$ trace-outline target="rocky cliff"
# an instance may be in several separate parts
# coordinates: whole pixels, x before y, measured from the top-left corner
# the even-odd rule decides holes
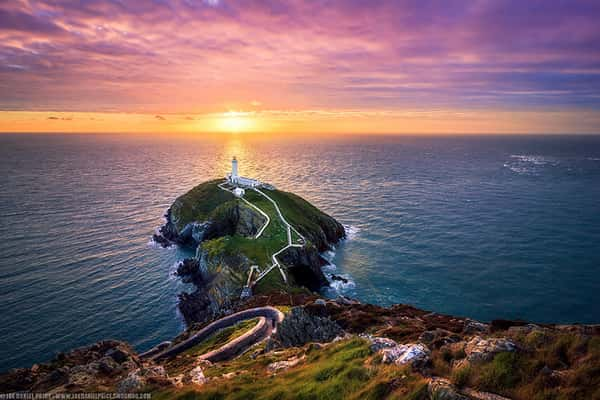
[[[249,310],[269,304],[284,312],[285,316],[270,339],[223,360],[206,361],[200,355],[232,341],[255,326],[256,321],[220,331],[181,353],[153,360],[137,355],[126,343],[109,340],[59,355],[50,362],[10,371],[0,375],[0,393],[26,391],[58,393],[89,392],[151,392],[152,398],[243,399],[352,399],[465,400],[597,399],[600,385],[600,327],[588,325],[545,325],[516,321],[496,320],[488,323],[421,310],[407,305],[397,305],[387,308],[343,298],[325,300],[313,294],[272,293],[268,295],[257,295],[236,305],[235,311]],[[195,324],[173,341],[179,343],[201,330],[207,324]]]
[[[264,209],[270,216],[272,228],[266,230],[259,239],[254,237],[268,221],[263,214],[245,202],[218,186],[222,180],[204,182],[177,199],[165,214],[166,222],[153,237],[155,241],[165,246],[172,245],[185,246],[196,249],[196,258],[182,261],[177,273],[185,282],[194,283],[195,289],[192,293],[182,293],[179,297],[179,308],[187,323],[203,322],[228,312],[237,304],[253,264],[265,271],[272,263],[272,255],[288,243],[284,224],[274,208],[267,200],[255,193],[247,194],[248,199]],[[265,189],[269,196],[275,200],[286,219],[305,239],[303,247],[290,247],[279,255],[278,259],[289,275],[289,283],[278,282],[278,270],[274,271],[273,276],[264,279],[256,290],[265,293],[271,291],[292,291],[302,287],[314,292],[329,284],[321,269],[326,263],[319,253],[330,248],[346,235],[342,225],[300,197],[286,192]]]

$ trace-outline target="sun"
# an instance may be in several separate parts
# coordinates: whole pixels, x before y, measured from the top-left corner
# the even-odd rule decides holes
[[[251,117],[251,113],[245,112],[230,111],[223,114],[219,117],[217,122],[218,126],[221,131],[228,132],[237,133],[250,131],[254,128],[255,122],[253,118]]]

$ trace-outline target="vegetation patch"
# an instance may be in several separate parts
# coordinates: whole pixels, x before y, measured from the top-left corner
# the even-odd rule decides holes
[[[183,229],[188,223],[196,221],[205,221],[213,210],[224,203],[235,199],[235,196],[229,192],[220,189],[217,185],[223,182],[223,179],[217,179],[202,183],[176,199],[171,208],[172,216],[178,230]]]
[[[329,345],[324,348],[313,351],[308,354],[305,361],[286,371],[274,374],[268,370],[267,365],[281,358],[269,352],[250,363],[246,356],[227,364],[228,370],[246,371],[230,379],[217,379],[194,391],[175,391],[159,394],[165,398],[192,399],[313,399],[317,400],[358,399],[410,398],[417,400],[425,399],[419,396],[426,387],[425,380],[409,371],[390,365],[372,365],[368,342],[361,339],[351,339]],[[289,358],[294,351],[298,357],[303,349],[289,349],[284,356]],[[224,373],[221,366],[217,366],[219,373]],[[205,371],[211,376],[216,376],[213,372]]]
[[[258,322],[258,317],[240,322],[232,326],[217,331],[205,340],[182,353],[165,365],[170,374],[181,372],[188,365],[193,365],[191,361],[201,355],[219,348],[253,328]]]

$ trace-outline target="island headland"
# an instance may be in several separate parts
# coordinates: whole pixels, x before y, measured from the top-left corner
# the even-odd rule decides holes
[[[321,268],[327,263],[320,255],[345,237],[344,226],[300,197],[238,174],[238,162],[234,157],[231,172],[227,177],[204,182],[176,199],[166,212],[165,223],[154,235],[154,241],[164,246],[183,246],[194,250],[195,256],[180,261],[176,274],[195,289],[179,294],[179,308],[188,328],[177,337],[140,354],[123,341],[107,340],[57,355],[53,360],[0,374],[0,393],[23,392],[75,393],[80,392],[152,393],[155,399],[342,399],[489,400],[520,399],[535,400],[600,399],[600,325],[556,325],[504,320],[484,322],[422,310],[408,305],[378,306],[343,297],[324,299],[318,291],[329,283]]]
[[[344,227],[334,219],[295,194],[278,190],[271,185],[247,178],[237,176],[237,160],[233,159],[232,173],[225,179],[217,179],[204,182],[176,199],[166,213],[165,223],[154,236],[154,241],[164,246],[177,245],[195,249],[195,257],[183,260],[177,270],[177,275],[197,288],[191,294],[182,293],[179,298],[179,308],[187,323],[204,322],[229,312],[242,300],[255,294],[263,294],[278,290],[292,293],[316,291],[329,284],[321,268],[328,263],[319,254],[330,249],[345,237]]]

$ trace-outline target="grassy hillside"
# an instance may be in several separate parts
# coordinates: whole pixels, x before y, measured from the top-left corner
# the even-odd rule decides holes
[[[275,353],[268,353],[253,360],[249,354],[232,361],[216,364],[205,371],[205,376],[216,378],[200,388],[192,389],[188,388],[169,390],[153,394],[153,398],[160,399],[279,399],[376,399],[391,398],[421,400],[428,400],[426,379],[405,369],[401,370],[397,367],[383,364],[369,349],[368,343],[361,339],[350,339],[333,344],[321,349],[310,345],[303,348],[293,348]],[[267,367],[271,363],[291,359],[301,359],[295,367],[275,373]],[[244,371],[228,379],[219,379],[224,373]]]
[[[330,218],[316,207],[301,197],[289,192],[277,190],[266,191],[266,193],[277,202],[282,212],[289,223],[302,233],[306,233],[320,230],[320,224],[324,223],[324,220]]]
[[[223,182],[222,178],[202,183],[178,198],[171,207],[171,220],[180,232],[188,223],[195,222],[214,221],[213,227],[218,227],[219,237],[212,236],[211,240],[204,241],[201,245],[211,258],[221,255],[230,256],[241,256],[249,261],[251,265],[258,265],[262,271],[273,264],[272,255],[283,248],[288,244],[287,230],[273,203],[261,194],[253,190],[246,190],[244,198],[269,216],[270,222],[258,239],[247,235],[248,229],[244,229],[241,235],[235,226],[248,226],[248,213],[259,213],[229,192],[218,187]],[[313,245],[320,250],[327,248],[329,240],[336,241],[343,235],[343,228],[332,218],[319,210],[301,197],[288,192],[264,189],[265,193],[276,201],[285,219],[306,237],[308,246]],[[273,271],[256,289],[261,293],[284,288],[292,289],[283,283],[279,271]],[[296,233],[292,231],[292,240],[297,244],[300,238]],[[253,221],[252,225],[257,232],[263,225]]]
[[[221,190],[217,185],[223,182],[223,179],[217,179],[202,183],[176,199],[171,208],[172,216],[174,223],[179,231],[187,224],[196,221],[201,222],[206,220],[212,211],[222,204],[235,199],[234,195],[228,192]]]

